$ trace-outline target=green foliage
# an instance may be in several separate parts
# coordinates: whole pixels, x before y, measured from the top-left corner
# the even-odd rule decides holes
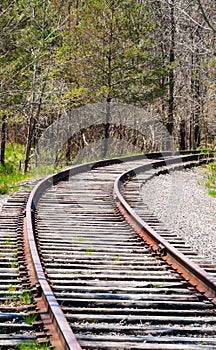
[[[216,197],[216,185],[215,188],[209,190],[208,192],[211,196]]]
[[[43,167],[45,166],[38,167],[26,174],[23,174],[23,167],[25,151],[25,146],[17,144],[12,145],[12,144],[7,143],[6,147],[5,166],[0,165],[0,194],[9,194],[19,189],[19,187],[23,180],[28,180],[31,178],[36,178],[44,176],[56,172],[67,164],[62,164],[58,166],[49,166]],[[30,189],[30,187],[27,188]]]
[[[206,186],[209,189],[208,192],[211,196],[216,197],[216,161],[213,161],[215,162],[209,164],[207,168],[206,179],[207,177]]]
[[[175,78],[178,82],[177,89],[181,94],[175,94],[174,106],[176,110],[175,126],[178,122],[179,104],[181,105],[181,118],[194,118],[192,107],[190,117],[188,107],[182,108],[182,101],[188,100],[188,96],[183,96],[184,90],[183,86],[190,86],[192,78],[198,82],[200,95],[197,101],[203,107],[204,115],[214,116],[215,104],[215,58],[212,49],[212,40],[202,32],[204,45],[202,59],[199,65],[202,71],[189,65],[199,51],[196,35],[188,39],[188,48],[197,42],[193,51],[181,50],[183,42],[178,43],[189,24],[184,22],[175,3],[175,18],[181,18],[176,22],[175,39],[175,61],[169,64],[170,36],[170,15],[169,6],[156,1],[108,0],[74,1],[44,1],[28,0],[12,1],[6,0],[1,2],[0,31],[0,50],[1,62],[0,79],[1,83],[0,102],[0,123],[3,116],[9,126],[19,123],[23,126],[22,130],[29,130],[27,153],[35,144],[42,131],[55,120],[72,109],[93,102],[120,102],[148,107],[166,124],[169,95],[162,101],[155,101],[166,94],[171,70],[175,72]],[[7,163],[4,169],[0,167],[0,193],[9,193],[12,189],[11,184],[26,178],[16,169],[11,169],[11,164]],[[193,17],[192,7],[189,5],[187,20]],[[182,74],[182,67],[190,74]],[[200,22],[195,11],[196,23]],[[134,145],[137,138],[135,134],[135,140],[130,140]],[[199,123],[206,125],[206,119]],[[195,43],[189,41],[194,37]],[[27,157],[26,168],[30,153]]]
[[[164,90],[160,87],[159,78],[171,68],[161,64],[161,57],[155,53],[153,41],[150,38],[156,26],[156,22],[153,18],[151,8],[144,2],[133,2],[126,0],[109,1],[105,0],[94,0],[80,5],[75,9],[71,8],[73,15],[77,20],[70,23],[72,30],[62,37],[63,41],[62,45],[56,52],[56,64],[59,68],[52,74],[60,80],[64,77],[64,81],[68,87],[65,91],[64,96],[65,102],[74,106],[78,106],[84,103],[101,101],[100,102],[115,100],[128,103],[132,102],[141,105],[145,104],[147,100],[154,98],[162,94]]]
[[[6,148],[5,162],[5,166],[0,165],[0,194],[8,194],[18,189],[17,183],[29,177],[29,175],[24,175],[20,166],[24,160],[24,151],[25,149],[23,145],[14,144],[14,145],[7,143]]]
[[[18,263],[17,264],[17,259],[15,256],[10,263],[10,267],[12,268],[16,268]]]
[[[36,167],[32,167],[27,175],[30,178],[39,178],[44,177],[62,170],[64,167],[68,166],[68,163],[62,162],[57,163],[59,164],[40,166],[42,165],[40,165]],[[28,186],[25,187],[28,188]]]
[[[84,237],[76,236],[72,239],[76,242],[86,242],[87,241]]]
[[[29,341],[25,343],[21,344],[17,346],[16,347],[17,350],[47,350],[51,349],[51,347],[49,343],[40,344],[36,341],[32,340],[33,341]]]
[[[5,245],[7,246],[10,245],[11,241],[10,237],[9,239],[8,237],[5,241]]]
[[[118,262],[120,260],[120,256],[116,256],[116,258],[115,256],[113,260],[116,262]]]
[[[9,292],[14,291],[18,288],[14,285],[10,284],[10,286],[9,284],[7,288]]]
[[[25,322],[27,324],[31,324],[37,320],[38,316],[36,313],[29,313],[23,316],[24,323]]]
[[[92,256],[93,254],[91,249],[86,249],[85,251],[85,255],[88,256]]]
[[[17,296],[14,294],[6,294],[5,297],[5,304],[15,303],[17,300]]]
[[[30,304],[31,304],[33,300],[33,296],[31,291],[23,291],[20,296],[20,298],[19,298],[21,303]]]

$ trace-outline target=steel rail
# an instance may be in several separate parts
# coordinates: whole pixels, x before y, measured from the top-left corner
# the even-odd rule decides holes
[[[130,171],[126,171],[115,180],[113,193],[115,201],[118,208],[129,223],[144,241],[148,243],[157,254],[158,254],[190,283],[194,287],[205,296],[210,299],[212,303],[216,305],[216,278],[213,277],[188,258],[174,247],[166,240],[160,236],[157,232],[141,219],[126,201],[121,193],[121,187],[127,180],[127,179],[132,177],[139,173],[147,171],[152,167],[160,169],[162,167],[174,167],[180,162],[198,161],[200,164],[205,162],[204,155],[200,154],[200,155],[190,155],[167,160],[165,161],[154,161],[154,163],[138,167]],[[184,166],[184,162],[180,165]]]
[[[58,350],[68,349],[72,350],[80,350],[81,348],[58,303],[51,288],[48,283],[41,263],[35,238],[34,215],[38,201],[45,190],[61,181],[68,180],[70,176],[80,173],[92,170],[98,167],[143,159],[151,159],[169,157],[175,155],[171,152],[158,153],[144,154],[131,157],[123,157],[82,164],[83,165],[75,165],[64,170],[56,174],[48,176],[37,184],[30,195],[26,206],[24,222],[23,221],[24,242],[25,252],[29,279],[32,286],[35,287],[36,295],[35,300],[45,327],[50,335],[51,344]],[[190,151],[182,152],[182,154],[192,153]],[[193,152],[195,156],[201,152]],[[164,164],[159,160],[157,164]],[[172,159],[174,163],[176,158]],[[122,177],[129,176],[125,174]],[[133,174],[129,172],[130,176]]]
[[[135,160],[142,159],[169,156],[173,154],[170,152],[144,154],[131,157],[125,157],[115,158],[108,160],[103,160],[70,167],[56,174],[48,176],[37,184],[31,193],[27,202],[23,223],[24,247],[28,272],[29,278],[31,285],[36,291],[36,295],[35,300],[45,327],[50,335],[51,344],[58,350],[82,350],[58,303],[51,288],[46,279],[40,259],[35,238],[34,221],[34,213],[36,209],[36,206],[42,194],[45,190],[63,180],[68,180],[70,176],[97,168],[97,167],[126,162],[132,159]]]

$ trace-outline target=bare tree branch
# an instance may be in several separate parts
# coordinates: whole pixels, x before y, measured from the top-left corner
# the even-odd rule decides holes
[[[213,31],[214,32],[216,33],[216,30],[210,22],[205,12],[200,0],[197,0],[197,2],[201,11],[205,21],[208,25]]]

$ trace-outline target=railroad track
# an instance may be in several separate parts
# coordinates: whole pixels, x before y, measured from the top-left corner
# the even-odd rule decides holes
[[[34,293],[34,299],[42,321],[53,346],[57,349],[211,349],[216,347],[215,316],[216,268],[207,261],[201,261],[202,266],[196,267],[200,257],[170,232],[162,227],[155,217],[143,206],[139,197],[140,181],[148,181],[155,173],[164,172],[173,167],[180,168],[205,161],[200,154],[188,155],[180,159],[167,153],[166,161],[147,158],[162,158],[157,154],[146,157],[137,157],[98,162],[72,167],[39,183],[31,193],[26,208],[26,216],[23,221],[25,239],[24,244],[30,284]]]
[[[13,349],[24,343],[29,343],[33,344],[36,342],[47,343],[49,340],[43,329],[43,324],[39,318],[33,298],[32,291],[28,280],[25,263],[25,258],[23,254],[23,246],[22,223],[23,211],[25,207],[29,193],[30,192],[24,189],[14,194],[7,202],[4,206],[0,214],[0,349]]]

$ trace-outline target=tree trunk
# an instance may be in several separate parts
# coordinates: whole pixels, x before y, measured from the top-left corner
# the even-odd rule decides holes
[[[194,36],[193,34],[192,37],[192,41],[194,42],[194,46],[195,48],[193,54],[192,52],[191,61],[191,95],[193,100],[192,101],[192,108],[191,115],[193,128],[192,135],[192,149],[196,149],[200,144],[200,129],[201,107],[201,92],[200,69],[200,55],[198,47],[198,44],[200,41],[199,29],[197,29]]]
[[[26,151],[24,165],[24,172],[25,174],[28,170],[29,162],[30,160],[31,148],[33,144],[34,134],[35,126],[36,122],[34,116],[31,116],[30,119],[28,127],[27,142],[26,147]]]
[[[5,163],[5,156],[6,140],[6,117],[4,114],[2,118],[1,135],[1,147],[0,158],[0,162],[4,167]]]
[[[185,120],[181,120],[180,127],[180,143],[179,141],[180,150],[185,150],[186,148],[186,129]]]
[[[101,156],[106,157],[108,150],[109,137],[110,131],[110,106],[111,98],[109,98],[107,99],[106,110],[106,119],[104,129],[104,142],[103,155]]]
[[[173,135],[174,119],[174,70],[175,69],[171,68],[169,74],[169,90],[168,111],[168,116],[167,129],[170,137],[168,138],[167,143],[167,149],[171,150],[172,146],[171,141]],[[173,64],[175,60],[175,26],[174,9],[174,5],[175,1],[173,0],[172,0],[170,4],[170,51],[169,64]]]

